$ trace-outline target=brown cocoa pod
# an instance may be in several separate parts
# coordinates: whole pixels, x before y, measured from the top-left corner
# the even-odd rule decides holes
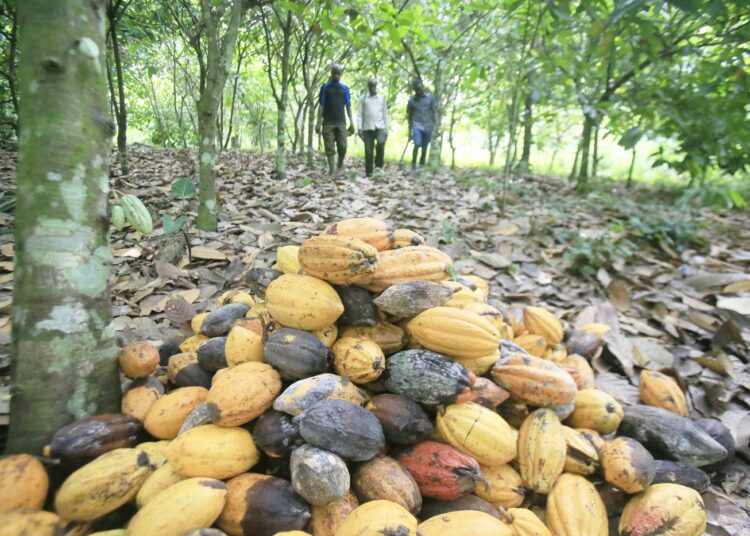
[[[313,506],[311,518],[308,527],[309,531],[315,536],[335,536],[337,529],[349,515],[353,511],[359,506],[359,502],[353,492],[349,491],[342,499],[329,503],[324,506]]]
[[[424,520],[440,515],[456,511],[471,510],[481,511],[499,519],[500,516],[497,508],[485,500],[475,495],[467,495],[454,500],[445,501],[434,499],[426,499],[423,504],[420,517]]]
[[[405,397],[394,394],[384,394],[375,396],[365,407],[376,416],[382,425],[384,434],[389,442],[401,445],[408,445],[429,437],[433,431],[433,425],[428,415],[419,405]]]
[[[142,428],[142,424],[137,418],[121,414],[104,414],[85,418],[58,429],[49,445],[49,455],[61,459],[64,464],[74,467],[84,464],[105,453],[115,449],[133,447],[138,441],[138,435]]]
[[[416,482],[409,472],[394,459],[383,455],[374,458],[357,466],[353,473],[352,486],[361,503],[376,500],[387,500],[398,504],[415,515],[420,511],[422,504],[422,497]]]

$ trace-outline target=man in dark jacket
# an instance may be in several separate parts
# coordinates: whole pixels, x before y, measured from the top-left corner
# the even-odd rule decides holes
[[[320,134],[322,132],[326,156],[328,161],[330,175],[335,173],[336,168],[342,170],[347,147],[347,135],[354,134],[354,122],[352,117],[350,92],[348,87],[340,81],[343,70],[341,65],[332,65],[330,80],[321,87],[317,120],[315,131]],[[335,156],[338,151],[338,158],[337,166],[335,167]],[[348,115],[349,125],[348,130],[346,119]]]
[[[435,124],[436,107],[435,100],[431,93],[425,89],[424,85],[421,79],[416,79],[413,83],[414,94],[410,99],[407,106],[407,113],[409,133],[410,138],[414,143],[412,163],[412,169],[416,168],[417,159],[420,147],[422,151],[419,162],[421,167],[425,165],[427,150],[429,146]]]

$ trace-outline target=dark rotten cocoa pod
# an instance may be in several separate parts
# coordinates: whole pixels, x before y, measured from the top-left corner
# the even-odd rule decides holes
[[[504,402],[510,397],[510,393],[496,384],[488,378],[481,377],[476,379],[471,389],[471,398],[470,400],[489,409],[494,409]]]
[[[264,347],[264,357],[266,362],[278,370],[282,378],[290,380],[298,380],[321,374],[327,370],[330,358],[330,349],[310,332],[288,328],[283,328],[269,337]]]
[[[372,297],[368,291],[360,287],[349,285],[336,285],[334,287],[340,298],[344,306],[344,312],[339,318],[337,322],[339,325],[350,326],[375,326],[378,322],[377,312]]]
[[[299,433],[299,429],[290,416],[285,413],[274,410],[268,410],[259,418],[254,427],[252,433],[255,442],[268,456],[275,457],[282,457],[290,454],[294,447],[302,443],[302,439]]]
[[[309,503],[316,506],[322,506],[345,496],[350,486],[350,475],[346,464],[342,458],[330,452],[308,445],[303,445],[293,451],[290,460],[291,478],[293,489]]]
[[[169,339],[160,346],[158,350],[160,358],[160,366],[167,366],[171,356],[181,352],[180,346],[186,339],[183,334],[177,334]]]
[[[225,532],[215,528],[201,528],[199,529],[194,529],[184,534],[184,536],[227,536]]]
[[[322,400],[294,419],[299,425],[301,435],[306,442],[321,449],[328,450],[347,460],[356,461],[365,461],[371,459],[385,448],[385,439],[382,427],[377,418],[370,412],[358,405],[341,400]]]
[[[256,536],[273,536],[279,532],[298,530],[303,530],[310,517],[310,509],[306,502],[294,491],[290,482],[279,478],[255,473],[246,473],[230,479],[227,483],[227,497],[225,506],[217,521],[218,527],[230,534],[244,534]]]
[[[168,368],[168,375],[170,380],[175,386],[179,387],[202,386],[200,387],[210,388],[212,375],[200,366],[196,353],[180,353],[170,357]]]
[[[669,461],[665,460],[656,460],[656,472],[652,484],[668,483],[677,484],[689,487],[701,493],[705,492],[710,486],[711,482],[709,476],[703,471],[691,465],[680,462]]]
[[[569,355],[575,354],[580,355],[590,361],[596,354],[603,344],[603,341],[595,334],[587,332],[576,332],[566,341],[566,348]]]
[[[727,454],[727,450],[691,420],[664,409],[642,405],[634,405],[624,407],[624,417],[618,429],[619,434],[636,439],[657,456],[687,463],[699,467],[723,460]]]
[[[724,458],[714,463],[703,466],[704,470],[709,472],[721,469],[731,462],[734,457],[735,451],[735,442],[730,430],[722,424],[719,420],[715,419],[704,418],[695,420],[694,424],[701,428],[726,449],[727,453]]]
[[[197,359],[201,367],[210,372],[215,372],[228,366],[225,353],[227,337],[215,337],[210,339],[200,346],[197,351]]]
[[[374,414],[381,423],[385,435],[389,442],[401,445],[409,445],[430,437],[433,431],[433,426],[429,416],[418,404],[402,396],[393,394],[376,395],[365,407]]]
[[[417,349],[399,352],[390,357],[386,363],[386,369],[383,375],[386,388],[391,392],[404,396],[418,403],[431,405],[448,404],[463,400],[459,397],[468,397],[473,382],[476,378],[464,367],[458,363],[439,354],[426,350]]]
[[[259,296],[264,296],[268,285],[283,274],[281,271],[269,268],[255,268],[248,270],[245,274],[245,282],[253,293]]]
[[[62,427],[55,433],[49,446],[49,456],[61,459],[65,465],[77,466],[114,449],[131,447],[138,443],[138,435],[142,428],[142,424],[137,418],[121,414],[103,414],[89,417]]]
[[[600,456],[602,471],[607,482],[631,494],[643,491],[652,483],[656,470],[654,458],[639,442],[627,437],[619,437],[606,442],[602,450]]]
[[[392,285],[373,301],[383,311],[397,317],[405,318],[412,317],[430,308],[442,305],[452,297],[453,291],[449,287],[433,281],[407,281]]]
[[[249,306],[241,303],[233,303],[222,306],[208,314],[204,319],[201,325],[201,333],[209,337],[217,337],[226,335],[234,321],[243,318],[249,309]]]
[[[424,440],[402,451],[397,458],[398,462],[407,469],[417,483],[422,496],[442,500],[454,500],[473,492],[476,488],[477,481],[481,480],[479,464],[472,458],[466,455],[449,445],[430,440]]]
[[[470,510],[481,511],[499,519],[499,511],[493,505],[481,498],[475,495],[467,495],[458,499],[447,501],[432,499],[426,499],[423,504],[420,517],[423,519],[428,519],[440,515],[456,511]]]
[[[394,459],[383,455],[374,458],[357,466],[353,473],[352,486],[361,503],[377,500],[387,500],[398,504],[415,515],[419,512],[422,506],[422,497],[416,482],[409,472]]]

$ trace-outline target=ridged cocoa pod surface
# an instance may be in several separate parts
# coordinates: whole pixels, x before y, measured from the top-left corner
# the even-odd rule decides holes
[[[706,513],[703,501],[699,493],[693,489],[675,484],[655,484],[642,493],[635,496],[627,503],[622,513],[618,528],[620,536],[648,536],[653,535],[676,536],[703,536],[706,526]]]
[[[601,460],[602,468],[606,481],[629,493],[635,493],[645,490],[652,482],[656,473],[656,466],[654,458],[639,442],[627,437],[619,437],[605,443],[601,453]]]
[[[357,498],[350,489],[343,498],[329,503],[323,506],[313,506],[311,512],[311,517],[308,526],[308,530],[315,536],[334,536],[338,528],[344,521],[359,505]]]
[[[519,471],[525,487],[540,493],[548,493],[564,469],[567,451],[567,446],[563,432],[563,428],[558,418],[552,410],[545,408],[540,408],[531,413],[526,419],[521,427],[518,437],[518,460]]]
[[[360,501],[365,502],[375,500],[387,500],[398,504],[415,515],[419,512],[422,506],[422,497],[416,482],[409,472],[394,459],[386,456],[378,456],[370,460],[358,465],[353,472],[352,486]]]
[[[358,405],[341,400],[322,400],[294,419],[299,425],[301,435],[307,443],[317,447],[337,454],[346,460],[355,461],[365,461],[371,459],[385,448],[385,439],[382,427],[377,418],[370,412]]]
[[[607,512],[603,501],[593,484],[584,477],[579,475],[565,473],[558,478],[547,498],[546,519],[547,525],[555,536],[608,536],[609,532]]]

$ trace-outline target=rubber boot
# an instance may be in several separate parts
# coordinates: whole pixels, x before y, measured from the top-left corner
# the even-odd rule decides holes
[[[329,169],[329,175],[334,175],[336,170],[335,167],[335,155],[329,155],[331,156],[327,156],[328,165]]]
[[[339,155],[337,163],[337,173],[341,175],[344,171],[344,156],[340,155]]]

